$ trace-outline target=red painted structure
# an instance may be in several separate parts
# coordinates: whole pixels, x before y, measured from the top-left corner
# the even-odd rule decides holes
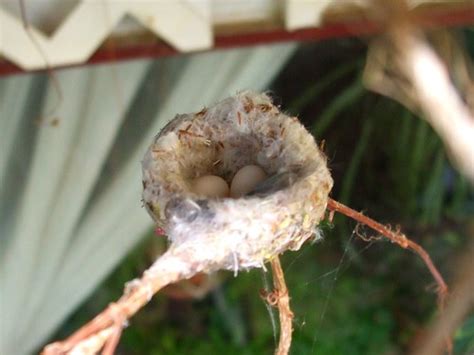
[[[267,44],[281,42],[296,41],[300,42],[321,40],[340,37],[359,36],[374,34],[380,29],[372,22],[364,21],[350,23],[325,25],[324,27],[304,29],[290,32],[282,29],[270,30],[250,33],[230,35],[220,35],[215,38],[214,45],[210,50]],[[154,58],[182,54],[163,42],[158,40],[154,43],[140,44],[129,44],[121,46],[103,45],[87,62],[78,65],[88,65],[109,62],[145,58]],[[454,27],[474,25],[474,5],[456,9],[451,9],[444,11],[428,11],[418,20],[426,27]],[[0,76],[25,72],[24,70],[5,60],[0,60]]]

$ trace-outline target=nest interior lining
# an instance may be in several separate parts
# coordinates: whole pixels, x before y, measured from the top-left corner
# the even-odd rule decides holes
[[[181,193],[192,195],[191,189],[193,180],[198,177],[211,174],[222,177],[230,184],[233,177],[238,170],[244,166],[252,164],[261,166],[268,176],[290,172],[297,178],[303,176],[315,169],[311,162],[305,161],[300,146],[307,137],[306,130],[304,136],[300,130],[288,126],[296,125],[301,126],[298,121],[279,114],[279,110],[268,102],[248,108],[241,102],[231,101],[224,107],[217,110],[204,110],[192,117],[187,117],[171,132],[167,133],[173,141],[174,159],[180,164],[169,164],[168,173],[174,177],[169,181],[176,186],[169,188]],[[234,107],[239,104],[243,107]]]
[[[317,224],[323,218],[328,194],[332,186],[332,180],[326,165],[326,158],[320,151],[312,137],[296,118],[287,116],[274,106],[267,95],[245,92],[229,98],[210,108],[197,113],[179,115],[166,126],[155,139],[143,161],[144,190],[143,199],[148,210],[157,223],[164,228],[174,247],[186,246],[190,252],[190,257],[201,261],[207,271],[224,268],[236,270],[240,268],[259,267],[267,260],[288,249],[295,250],[306,240],[315,234]],[[269,176],[266,182],[282,181],[272,179],[282,177],[283,184],[278,184],[261,194],[248,195],[237,199],[228,198],[208,199],[195,195],[191,190],[193,180],[200,176],[212,174],[220,176],[230,183],[236,172],[244,166],[251,164],[260,165]]]

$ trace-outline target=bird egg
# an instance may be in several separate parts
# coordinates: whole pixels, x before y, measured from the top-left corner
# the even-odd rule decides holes
[[[193,192],[199,195],[207,197],[216,198],[229,197],[229,188],[227,182],[222,178],[218,176],[212,175],[206,175],[195,179],[193,182],[192,188]]]
[[[257,184],[261,182],[267,178],[267,176],[263,169],[259,166],[255,165],[247,165],[240,169],[235,175],[231,183],[230,193],[231,197],[237,198],[247,194],[251,192],[255,188]]]

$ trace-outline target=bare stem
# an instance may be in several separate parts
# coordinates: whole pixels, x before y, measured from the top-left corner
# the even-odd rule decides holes
[[[173,251],[169,251],[162,256],[144,273],[142,277],[127,284],[123,296],[116,302],[111,304],[93,319],[70,336],[64,340],[47,345],[43,350],[42,355],[52,355],[67,354],[73,352],[79,354],[96,354],[97,351],[103,348],[103,354],[107,355],[112,354],[117,344],[121,334],[122,329],[126,326],[126,322],[147,303],[149,302],[153,295],[165,286],[193,276],[198,270],[191,270],[187,264],[180,255],[173,254]]]
[[[370,47],[364,78],[368,88],[381,94],[392,97],[411,109],[417,110],[440,137],[454,166],[474,184],[474,117],[468,105],[464,101],[451,79],[450,69],[430,46],[410,12],[405,0],[372,0],[372,8],[378,11],[375,15],[386,28],[386,35],[374,41]],[[467,64],[452,63],[454,70],[463,70]],[[469,90],[465,93],[467,102],[473,102]],[[469,86],[473,85],[470,78],[466,76],[462,78]]]
[[[437,269],[428,253],[418,244],[409,239],[402,233],[398,231],[394,231],[387,227],[339,202],[329,198],[327,207],[329,210],[338,212],[347,216],[367,226],[401,247],[405,249],[410,249],[420,256],[433,277],[438,287],[437,286],[438,304],[441,311],[444,307],[448,291],[448,287],[440,273]]]
[[[448,71],[439,58],[430,47],[414,35],[403,40],[404,55],[401,59],[403,64],[401,67],[405,69],[405,74],[410,78],[417,96],[418,101],[427,121],[442,139],[453,162],[464,175],[474,182],[474,118],[456,91],[451,82]]]
[[[451,337],[470,311],[474,309],[474,274],[472,271],[474,268],[474,243],[471,242],[466,253],[459,258],[460,259],[456,266],[457,276],[454,282],[450,296],[448,299],[445,311],[439,315],[427,332],[427,336],[421,346],[414,350],[413,354],[418,355],[442,354],[443,351],[444,339]]]
[[[285,282],[284,275],[279,258],[277,257],[271,261],[273,275],[274,291],[279,311],[280,327],[280,337],[278,347],[275,353],[277,355],[287,355],[291,346],[292,336],[292,326],[293,314],[290,308],[288,290]]]
[[[330,198],[328,198],[327,208],[331,211],[335,211],[343,214],[367,226],[401,247],[405,249],[410,249],[420,256],[433,277],[437,285],[438,307],[441,314],[444,310],[448,293],[448,287],[442,276],[434,264],[429,255],[420,245],[407,238],[404,234],[398,231],[394,232],[389,228],[358,212]],[[452,353],[452,341],[450,337],[445,340],[448,353]]]

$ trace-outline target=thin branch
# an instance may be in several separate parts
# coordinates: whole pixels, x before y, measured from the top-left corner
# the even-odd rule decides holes
[[[115,326],[111,335],[108,339],[106,343],[102,352],[102,355],[113,355],[115,354],[115,350],[119,342],[121,335],[122,331],[122,327],[120,326]]]
[[[447,301],[447,305],[445,311],[439,315],[428,331],[425,339],[421,346],[416,349],[413,353],[417,355],[423,355],[442,354],[443,350],[443,340],[453,335],[470,311],[474,309],[474,244],[472,241],[465,254],[460,257],[460,261],[456,266],[457,276],[453,286],[451,294]]]
[[[422,115],[440,137],[454,166],[474,183],[474,117],[469,107],[460,96],[451,79],[449,69],[430,46],[412,18],[404,0],[393,0],[387,1],[373,0],[373,8],[380,10],[377,19],[386,26],[386,35],[373,41],[370,47],[364,77],[364,82],[369,89],[399,101],[404,105]],[[467,96],[471,93],[466,92],[466,102],[472,102],[474,98]],[[468,83],[465,87],[472,85],[469,78],[463,78]]]
[[[401,247],[405,249],[410,249],[420,256],[433,277],[437,285],[438,305],[441,311],[444,308],[448,291],[448,287],[440,273],[437,269],[428,253],[418,244],[409,239],[402,233],[398,231],[394,231],[370,218],[330,198],[329,197],[327,208],[331,211],[335,211],[345,215],[367,226]]]
[[[165,286],[193,276],[198,270],[191,270],[185,261],[185,258],[174,250],[172,248],[162,256],[143,274],[142,278],[134,280],[127,284],[123,295],[116,303],[112,303],[92,320],[63,341],[53,343],[46,346],[41,354],[46,355],[55,355],[72,353],[83,354],[94,354],[106,345],[103,354],[110,354],[116,346],[120,337],[121,331],[129,319],[145,305],[149,302],[153,295]],[[91,351],[87,350],[92,348],[97,350]],[[94,344],[94,346],[89,346],[89,344]]]
[[[100,351],[104,344],[107,340],[112,335],[113,331],[113,327],[109,327],[94,334],[80,341],[75,344],[73,349],[75,354],[85,355],[86,354],[96,354]],[[66,352],[64,347],[59,343],[53,343],[48,346],[48,350],[47,354],[65,354]]]
[[[112,328],[112,333],[108,339],[107,339],[103,348],[102,355],[114,355],[115,351],[120,339],[122,332],[123,328],[126,326],[127,322],[125,322],[121,313],[118,312],[115,314],[114,325]]]
[[[448,293],[448,287],[440,273],[437,269],[428,253],[418,244],[409,239],[402,233],[398,231],[394,232],[389,228],[358,212],[330,198],[328,198],[327,208],[331,211],[335,211],[343,214],[367,226],[401,247],[405,249],[410,249],[420,256],[433,277],[437,285],[438,306],[440,313],[443,313],[445,306]],[[448,353],[452,354],[452,342],[451,337],[446,337],[444,340]]]
[[[276,301],[279,310],[280,328],[280,337],[278,347],[275,353],[277,355],[288,355],[291,346],[292,336],[292,326],[293,314],[290,308],[289,300],[290,300],[287,287],[285,282],[284,275],[279,258],[275,257],[271,262],[275,292],[276,296]]]
[[[468,108],[463,102],[450,80],[448,71],[441,61],[430,47],[417,37],[414,36],[403,41],[405,55],[401,58],[406,75],[410,78],[417,96],[418,103],[424,114],[426,120],[438,134],[443,141],[453,162],[464,175],[474,182],[474,118]]]

